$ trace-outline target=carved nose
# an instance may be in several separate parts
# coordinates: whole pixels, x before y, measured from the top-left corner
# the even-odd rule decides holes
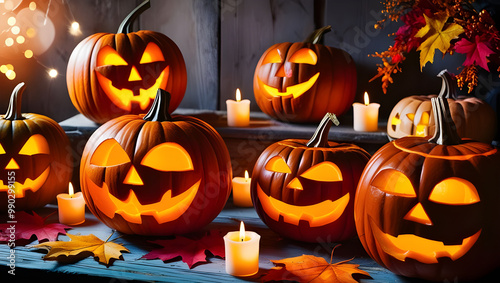
[[[413,207],[406,215],[403,219],[412,221],[426,225],[432,225],[432,222],[425,211],[423,207],[419,202],[418,204]]]
[[[287,188],[291,189],[302,190],[303,190],[303,188],[301,182],[297,179],[299,178],[294,178],[293,180],[288,183]]]
[[[286,62],[282,64],[276,73],[276,76],[279,77],[291,77],[292,75],[292,70],[290,66],[290,63]]]
[[[125,184],[136,185],[144,185],[141,178],[140,177],[134,166],[132,165],[127,174],[125,178],[123,183]]]
[[[128,81],[138,81],[142,80],[142,78],[139,73],[135,66],[133,66],[130,73]]]
[[[16,161],[12,158],[11,159],[5,168],[5,169],[10,170],[18,169],[20,168]]]

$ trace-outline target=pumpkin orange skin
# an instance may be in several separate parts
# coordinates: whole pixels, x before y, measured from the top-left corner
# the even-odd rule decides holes
[[[222,210],[230,194],[232,176],[232,172],[229,154],[222,138],[210,125],[196,118],[187,116],[172,116],[170,121],[147,121],[143,120],[144,115],[127,115],[113,119],[101,126],[90,138],[83,151],[81,163],[80,178],[82,190],[88,208],[94,215],[109,227],[128,234],[153,235],[165,235],[182,234],[198,230],[211,222]],[[123,185],[123,180],[132,165],[135,166],[146,186],[134,191],[142,205],[159,202],[162,196],[169,190],[175,195],[183,192],[173,190],[183,190],[200,179],[198,191],[185,213],[175,220],[161,223],[149,215],[141,215],[142,223],[132,223],[116,212],[113,217],[107,216],[99,207],[100,200],[92,198],[91,181],[101,188],[105,182],[111,194],[123,202],[130,193],[129,187]],[[145,155],[154,147],[165,142],[175,143],[180,145],[188,152],[193,164],[194,170],[190,172],[160,172],[171,175],[164,176],[161,182],[156,171],[146,168],[140,164]],[[92,156],[97,147],[104,141],[111,138],[115,139],[127,154],[131,161],[120,165],[108,167],[101,167],[90,164]]]
[[[50,170],[46,180],[36,191],[26,190],[23,197],[16,196],[14,204],[16,210],[33,210],[56,200],[57,194],[68,191],[68,185],[72,176],[74,164],[69,140],[64,131],[59,124],[47,116],[31,113],[21,113],[21,94],[17,99],[17,105],[10,105],[14,111],[12,113],[18,112],[16,117],[7,118],[11,115],[0,115],[0,143],[5,153],[0,154],[0,166],[2,173],[3,186],[0,190],[0,203],[5,204],[1,206],[0,211],[7,211],[9,200],[8,185],[11,179],[24,184],[27,179],[36,180],[46,169]],[[49,145],[50,154],[38,154],[30,156],[18,154],[29,138],[37,134],[43,136]],[[14,170],[4,169],[13,158],[20,168]],[[21,91],[25,89],[23,85]]]
[[[457,131],[460,137],[491,143],[496,133],[496,115],[493,109],[484,101],[475,97],[459,96],[456,100],[451,98],[447,99],[449,104],[452,118],[457,128]],[[425,135],[432,135],[434,131],[435,127],[431,106],[431,98],[438,96],[436,95],[413,95],[405,98],[398,102],[389,115],[387,126],[387,134],[393,139],[411,135],[417,135],[417,126],[424,111],[430,112],[430,118]],[[397,115],[401,123],[395,126],[392,122]],[[416,114],[413,121],[408,118],[407,114]]]
[[[258,159],[252,172],[251,193],[254,206],[259,216],[268,227],[282,236],[296,240],[308,242],[323,242],[340,241],[350,238],[355,235],[355,230],[353,213],[354,195],[360,175],[369,158],[369,154],[357,145],[332,142],[328,142],[328,147],[310,147],[306,145],[309,140],[289,139],[274,143],[264,150]],[[348,194],[350,198],[348,204],[339,218],[335,221],[321,226],[311,227],[308,221],[301,219],[298,225],[285,222],[281,217],[278,222],[267,214],[258,195],[258,189],[262,189],[265,194],[290,205],[294,205],[297,211],[301,211],[301,207],[317,204],[326,200],[335,201]],[[327,160],[337,165],[342,173],[343,180],[333,183],[310,180],[300,177],[306,170]],[[275,156],[280,156],[287,164],[292,173],[271,172],[265,169],[267,162]],[[305,189],[299,190],[290,189],[286,186],[297,176]]]
[[[319,122],[328,111],[337,115],[341,115],[347,111],[354,101],[357,81],[356,66],[354,61],[348,53],[340,49],[319,44],[295,42],[295,43],[286,42],[273,45],[263,53],[255,69],[253,86],[255,99],[260,109],[265,113],[275,119],[286,122],[304,123]],[[264,84],[282,91],[291,86],[306,82],[319,72],[319,76],[311,88],[296,98],[292,95],[282,96],[274,96],[269,94],[262,84]],[[316,65],[293,63],[289,62],[290,57],[301,48],[309,48],[318,56]],[[277,51],[284,56],[282,62],[265,64],[264,60],[269,52]],[[276,72],[285,64],[287,75],[283,76]]]
[[[467,140],[458,145],[440,145],[433,143],[422,137],[405,137],[386,144],[373,155],[362,174],[357,189],[354,207],[357,234],[368,255],[378,263],[396,274],[436,281],[474,280],[480,278],[500,265],[500,244],[498,240],[500,236],[500,227],[495,221],[500,213],[498,202],[500,198],[500,176],[500,154],[491,145]],[[428,239],[454,245],[461,244],[463,239],[481,230],[480,236],[470,249],[462,256],[455,260],[448,257],[437,257],[437,263],[423,263],[408,256],[404,261],[399,260],[387,253],[377,239],[372,228],[374,224],[393,237],[403,234],[414,235]],[[466,205],[453,205],[436,203],[429,200],[429,195],[436,184],[449,177],[458,177],[473,183],[481,200],[477,203]],[[374,179],[382,170],[396,170],[404,174],[410,181],[416,193],[417,198],[406,198],[384,192],[371,184]],[[433,224],[426,225],[402,219],[417,202],[421,203]]]

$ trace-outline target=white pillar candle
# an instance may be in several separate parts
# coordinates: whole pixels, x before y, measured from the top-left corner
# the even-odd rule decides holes
[[[231,275],[238,276],[251,276],[257,273],[259,269],[259,249],[260,235],[254,232],[249,231],[245,231],[243,222],[240,223],[240,231],[229,232],[224,236],[225,248],[225,256],[226,272]]]
[[[355,131],[378,131],[378,116],[380,104],[376,103],[369,103],[369,99],[367,91],[365,92],[364,99],[365,104],[357,103],[357,102],[353,104],[353,126]]]
[[[63,193],[57,195],[58,208],[59,222],[63,224],[70,225],[77,225],[82,224],[85,220],[85,202],[83,196],[81,192],[75,194],[73,187],[71,183],[69,183],[69,194]]]
[[[227,121],[229,126],[234,127],[244,127],[249,126],[250,116],[250,100],[247,99],[241,100],[241,93],[238,88],[236,91],[236,101],[232,100],[226,100],[227,112]]]
[[[233,201],[234,205],[242,207],[253,207],[250,190],[251,178],[249,178],[248,172],[249,171],[245,170],[245,177],[237,177],[233,178],[232,183]]]

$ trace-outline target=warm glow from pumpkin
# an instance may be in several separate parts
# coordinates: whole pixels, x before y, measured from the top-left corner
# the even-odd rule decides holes
[[[316,65],[317,61],[317,57],[316,53],[312,50],[308,48],[302,48],[294,53],[290,58],[288,61],[292,63],[301,63],[313,65]]]
[[[365,92],[364,95],[364,103],[367,107],[369,104],[369,97],[367,92]]]
[[[480,201],[480,199],[477,191],[472,183],[466,180],[456,177],[452,177],[444,180],[437,184],[429,196],[429,200],[435,202],[444,204],[457,205],[464,205],[476,203]]]
[[[430,117],[430,115],[428,111],[424,111],[421,116],[420,122],[419,123],[416,127],[416,136],[420,136],[423,137],[427,136],[427,131],[429,123]]]
[[[337,165],[329,161],[325,161],[311,167],[305,172],[301,174],[302,177],[313,180],[325,182],[331,182],[342,181],[342,175],[341,171]]]
[[[416,194],[414,190],[413,186],[407,176],[400,172],[396,170],[392,169],[387,169],[378,173],[372,182],[371,185],[388,194],[405,197],[416,197]]]
[[[25,192],[29,190],[33,192],[35,192],[39,190],[45,183],[49,175],[50,171],[50,166],[48,166],[44,171],[43,173],[33,180],[29,178],[26,179],[24,183],[15,182],[13,185],[14,185],[15,189],[15,194],[16,198],[22,198],[25,196]],[[0,180],[0,191],[8,191],[9,189],[9,185],[11,184],[4,184],[3,180]]]
[[[290,189],[301,190],[303,190],[303,188],[302,184],[298,178],[294,178],[293,180],[288,183],[286,187]]]
[[[113,139],[108,139],[103,141],[95,151],[92,156],[90,160],[90,164],[100,166],[113,166],[122,164],[130,162],[130,158],[120,145],[119,145],[117,141]]]
[[[159,47],[159,46],[151,42],[149,42],[140,60],[140,64],[144,64],[148,63],[165,61],[163,54],[163,53]]]
[[[286,96],[293,95],[293,98],[297,98],[310,89],[316,82],[320,74],[319,72],[318,72],[307,81],[302,83],[291,86],[288,86],[285,91],[286,92],[280,92],[278,89],[265,84],[258,77],[258,82],[260,87],[263,88],[266,93],[272,96],[282,96],[282,97]]]
[[[190,171],[194,169],[193,164],[191,158],[189,154],[183,147],[176,143],[169,142],[165,142],[154,147],[145,155],[141,162],[142,165],[147,166],[160,171],[180,172],[185,171]]]
[[[424,238],[410,234],[403,234],[396,237],[382,232],[379,227],[370,220],[370,223],[376,240],[384,252],[401,261],[405,261],[407,258],[411,258],[423,263],[428,264],[438,263],[438,258],[447,257],[454,261],[466,254],[475,243],[482,231],[480,230],[470,237],[463,239],[462,244],[458,245],[446,245],[442,242]]]
[[[432,225],[432,222],[425,211],[423,207],[420,203],[418,203],[405,215],[404,219],[426,225]]]
[[[282,61],[281,51],[278,49],[273,49],[273,50],[267,53],[262,63],[264,66],[264,64],[273,63],[281,63]]]
[[[283,159],[283,158],[279,156],[275,156],[269,160],[265,166],[265,169],[269,171],[280,173],[291,173],[291,169],[289,167]]]
[[[125,184],[142,186],[144,184],[138,173],[133,165],[132,165],[127,174],[123,182]]]
[[[391,126],[392,124],[393,126],[401,124],[401,121],[399,117],[400,117],[399,114],[396,114],[396,116],[392,118],[391,122]]]
[[[14,159],[15,158],[11,158],[9,162],[6,166],[5,169],[8,170],[15,170],[20,169],[19,165],[17,163]]]
[[[350,197],[349,193],[346,194],[341,198],[334,201],[326,200],[316,204],[305,206],[300,206],[288,204],[276,199],[271,196],[267,196],[262,190],[258,184],[257,187],[257,194],[262,207],[266,214],[275,221],[279,221],[281,215],[284,222],[294,225],[299,225],[300,220],[304,220],[308,222],[310,227],[319,227],[336,221],[343,213],[349,202]]]
[[[49,146],[47,141],[43,136],[39,134],[35,134],[30,137],[26,142],[19,152],[19,154],[23,155],[27,155],[44,154],[49,154],[50,152]]]

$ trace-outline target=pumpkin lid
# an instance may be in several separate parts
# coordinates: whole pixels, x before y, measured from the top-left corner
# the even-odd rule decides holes
[[[14,89],[11,95],[10,100],[7,111],[3,119],[14,121],[12,120],[21,120],[25,119],[22,115],[21,109],[22,101],[22,95],[24,91],[25,87],[25,83],[21,81]]]
[[[118,29],[117,34],[120,33],[128,33],[132,32],[131,30],[131,26],[135,19],[143,12],[151,7],[150,0],[147,0],[143,2],[127,15],[123,21],[121,23]]]
[[[150,109],[147,114],[143,118],[143,120],[150,121],[156,121],[160,122],[169,121],[173,121],[168,110],[170,102],[171,97],[170,93],[164,90],[159,88],[156,96]]]
[[[335,114],[331,113],[326,113],[312,137],[307,143],[307,147],[329,147],[328,140],[328,136],[331,125],[334,124],[337,126],[340,124]]]

